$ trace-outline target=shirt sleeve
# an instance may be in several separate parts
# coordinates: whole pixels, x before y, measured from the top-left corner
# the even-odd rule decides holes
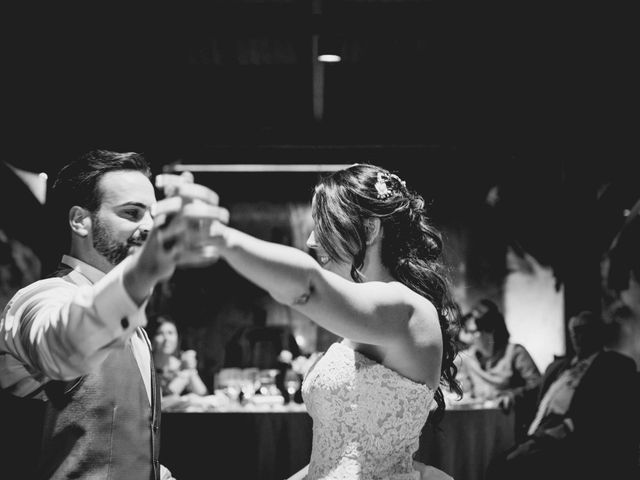
[[[60,278],[53,278],[39,281],[19,291],[6,307],[0,323],[0,351],[5,351],[21,361],[33,376],[40,380],[46,378],[58,380],[69,380],[93,371],[101,364],[113,348],[121,347],[138,326],[145,326],[144,304],[140,306],[134,303],[125,290],[123,280],[123,271],[125,260],[94,285],[77,286]]]

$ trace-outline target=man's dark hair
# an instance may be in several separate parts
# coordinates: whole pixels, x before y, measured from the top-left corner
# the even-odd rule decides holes
[[[141,154],[133,152],[122,153],[105,150],[93,150],[79,156],[77,159],[66,165],[60,170],[52,187],[51,199],[68,212],[72,206],[77,205],[87,209],[92,212],[97,210],[101,201],[101,193],[98,187],[99,180],[107,173],[113,171],[130,170],[139,171],[148,177],[151,177],[151,169],[148,163]]]

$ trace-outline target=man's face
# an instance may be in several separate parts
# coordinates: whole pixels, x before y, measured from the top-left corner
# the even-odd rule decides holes
[[[602,343],[602,338],[603,332],[594,321],[579,315],[571,318],[568,325],[570,338],[574,350],[578,356],[589,355],[599,349]]]
[[[133,252],[143,244],[153,223],[150,213],[150,207],[156,201],[154,189],[149,179],[141,172],[130,170],[107,172],[98,182],[98,187],[101,193],[101,202],[97,211],[92,214],[92,233],[93,247],[100,254],[112,265],[116,265]]]

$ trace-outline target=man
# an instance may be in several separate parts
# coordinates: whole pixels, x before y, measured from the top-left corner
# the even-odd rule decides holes
[[[638,200],[627,216],[624,224],[614,239],[603,263],[606,298],[608,305],[607,313],[617,329],[612,348],[635,359],[637,369],[640,370],[640,200]]]
[[[607,304],[607,315],[611,319],[614,332],[611,344],[611,348],[634,359],[636,368],[636,390],[635,394],[636,410],[640,402],[640,199],[635,204],[629,211],[624,223],[614,239],[603,261],[605,300]],[[633,438],[636,445],[635,464],[630,478],[640,478],[640,415],[636,414],[635,418],[629,418],[628,422],[635,434]]]
[[[196,197],[212,205],[205,211],[199,209],[200,218],[226,220],[226,210],[214,207],[218,197],[209,190],[194,184],[181,187],[178,196],[157,203],[148,164],[140,154],[95,150],[84,155],[61,170],[53,186],[51,200],[62,212],[69,229],[69,247],[54,277],[35,282],[19,291],[6,306],[0,320],[0,398],[2,402],[2,475],[12,472],[7,478],[41,478],[168,479],[172,474],[158,463],[160,414],[159,395],[152,365],[149,341],[142,327],[146,325],[144,306],[156,283],[169,277],[186,254],[190,215],[185,202]]]
[[[636,434],[634,424],[637,408],[637,391],[635,387],[635,364],[628,356],[603,349],[604,325],[599,316],[584,310],[569,320],[570,337],[575,353],[573,357],[556,360],[547,369],[543,377],[536,415],[528,430],[526,439],[493,461],[485,476],[488,480],[514,478],[523,479],[607,478],[630,479],[634,460],[634,438]]]

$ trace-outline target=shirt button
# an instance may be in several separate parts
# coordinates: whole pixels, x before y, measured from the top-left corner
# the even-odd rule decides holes
[[[129,322],[128,318],[125,317],[121,319],[121,325],[123,329],[127,329],[129,326]]]

